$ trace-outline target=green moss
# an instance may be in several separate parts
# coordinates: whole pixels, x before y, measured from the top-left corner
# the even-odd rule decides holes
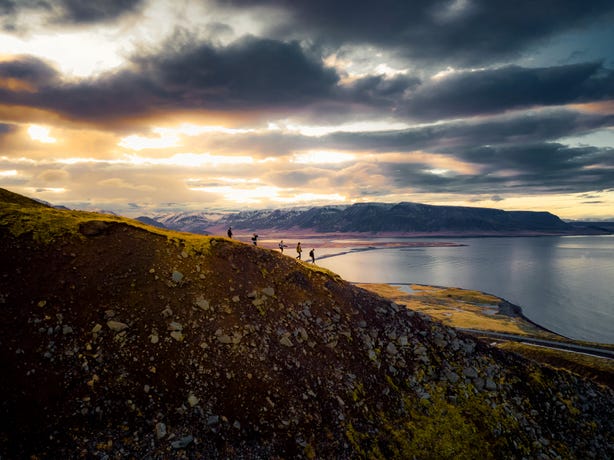
[[[221,240],[210,237],[172,231],[151,226],[144,224],[139,221],[117,216],[83,211],[73,211],[58,209],[42,205],[32,201],[18,202],[12,202],[0,201],[0,226],[4,227],[14,236],[30,235],[33,240],[47,244],[63,237],[85,238],[79,231],[80,224],[92,221],[97,221],[109,223],[120,223],[152,233],[163,236],[172,244],[183,249],[190,255],[203,255],[209,252],[214,241]]]
[[[60,210],[47,207],[21,207],[17,205],[1,203],[0,208],[0,225],[8,229],[11,234],[17,237],[27,234],[31,236],[33,240],[45,243],[49,243],[60,237],[67,236],[81,236],[78,230],[80,223],[92,220],[103,220],[107,221],[116,220],[111,216],[92,213]]]
[[[304,453],[307,458],[311,460],[315,459],[316,458],[316,454],[315,450],[311,444],[307,444],[304,449]]]
[[[341,281],[342,279],[339,275],[325,268],[319,266],[315,264],[305,262],[302,264],[312,272],[324,274],[328,277],[332,278],[337,281]]]
[[[452,389],[442,385],[425,387],[431,398],[417,398],[414,392],[402,390],[387,377],[390,388],[402,398],[402,406],[396,414],[392,411],[381,411],[374,415],[370,423],[370,429],[360,429],[349,422],[346,428],[346,437],[360,458],[389,459],[417,458],[424,459],[490,459],[496,456],[513,457],[519,453],[524,455],[530,452],[530,448],[523,445],[522,434],[517,421],[500,406],[493,407],[485,397],[472,391],[456,394],[453,403],[446,393]],[[354,391],[353,398],[362,399],[362,393]]]
[[[355,387],[352,393],[352,399],[355,403],[362,399],[364,399],[365,394],[364,391],[364,387],[363,385],[360,381]]]

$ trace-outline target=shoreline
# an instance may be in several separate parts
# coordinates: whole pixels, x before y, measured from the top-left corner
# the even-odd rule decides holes
[[[499,297],[478,291],[406,283],[386,284],[355,283],[357,287],[367,290],[403,307],[428,316],[431,320],[439,322],[464,334],[468,334],[506,352],[511,352],[544,365],[559,369],[563,369],[614,389],[614,344],[575,340],[547,330],[524,316],[521,308]],[[413,291],[407,292],[400,290],[404,285],[410,287]],[[492,310],[493,304],[497,307],[497,311]]]
[[[485,233],[471,233],[452,232],[430,233],[326,233],[321,234],[309,232],[276,232],[272,233],[260,232],[252,233],[234,233],[232,239],[248,244],[253,244],[252,236],[256,233],[258,237],[258,246],[268,249],[278,250],[279,241],[284,241],[288,250],[292,250],[297,242],[306,243],[315,248],[325,248],[334,249],[338,248],[347,249],[367,247],[373,249],[425,247],[457,247],[468,246],[467,243],[455,241],[440,241],[444,239],[448,240],[478,238],[527,238],[550,237],[583,236],[611,236],[582,233],[550,233],[528,232],[503,233],[499,232]],[[398,238],[406,238],[419,239],[424,241],[385,241]],[[212,237],[221,236],[226,237],[224,232],[206,235]]]
[[[316,248],[316,264],[321,260],[332,258],[354,253],[384,249],[421,248],[434,247],[456,247],[469,246],[469,242],[454,241],[453,238],[442,240],[432,240],[424,239],[420,241],[391,241],[386,237],[379,237],[384,241],[376,241],[380,238],[369,238],[362,233],[362,238],[355,239],[346,234],[329,237],[329,235],[318,235],[313,238],[300,238],[304,250],[311,248]],[[550,338],[556,337],[560,341],[567,341],[577,343],[595,344],[614,348],[614,344],[607,342],[594,342],[576,339],[551,330],[528,318],[521,307],[493,294],[482,292],[480,293],[497,299],[498,314],[504,314],[511,318],[517,318],[534,329],[534,333],[541,332],[550,336]],[[264,238],[258,241],[258,246],[270,250],[279,251],[278,246],[279,241],[271,238]],[[284,241],[287,246],[283,254],[292,258],[295,254],[295,248],[296,240],[287,237]],[[461,286],[457,287],[433,284],[422,286],[437,289],[457,289],[469,292],[475,292]],[[388,286],[406,285],[404,286],[420,285],[409,281],[388,282]],[[345,280],[355,285],[380,284],[347,279]],[[239,235],[239,240],[251,245]],[[321,254],[318,249],[324,249]]]
[[[614,344],[584,341],[570,338],[550,330],[531,320],[522,313],[522,308],[498,296],[480,291],[455,287],[451,287],[410,283],[351,283],[358,287],[368,290],[415,311],[420,311],[449,326],[461,329],[474,329],[494,333],[511,333],[526,337],[532,337],[549,340],[563,344],[573,344],[598,348],[614,351]],[[410,292],[402,290],[403,286],[410,287]]]
[[[233,228],[234,238],[242,240],[249,240],[254,233],[258,234],[262,239],[326,239],[330,240],[343,239],[368,239],[411,238],[477,238],[522,237],[559,236],[587,236],[612,235],[612,232],[605,231],[599,232],[592,229],[577,229],[562,231],[521,230],[499,231],[476,230],[464,231],[447,230],[433,231],[408,231],[344,232],[322,232],[312,229],[299,229],[295,228],[282,230],[275,228],[262,228],[258,229],[240,228]],[[226,235],[227,227],[213,226],[204,230],[211,236]]]

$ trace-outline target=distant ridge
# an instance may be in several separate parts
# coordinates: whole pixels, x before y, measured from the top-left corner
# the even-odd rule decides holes
[[[252,231],[267,230],[281,232],[300,231],[318,233],[356,233],[409,235],[416,234],[509,235],[532,234],[571,234],[575,232],[582,232],[582,228],[568,224],[552,213],[528,211],[509,211],[487,208],[451,206],[438,206],[407,202],[390,204],[382,203],[360,203],[347,206],[322,206],[307,208],[292,208],[268,210],[252,210],[228,214],[215,220],[207,219],[204,213],[198,217],[193,213],[176,213],[156,218],[169,228],[200,233],[221,233],[225,227],[231,226],[239,230]],[[594,228],[590,232],[600,232]]]

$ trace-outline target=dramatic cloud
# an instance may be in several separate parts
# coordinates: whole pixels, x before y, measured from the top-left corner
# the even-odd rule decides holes
[[[547,210],[568,217],[611,218],[614,207],[614,28],[614,5],[611,1],[527,0],[505,4],[483,0],[385,0],[379,2],[258,0],[121,0],[98,2],[75,0],[0,0],[0,186],[51,202],[135,214],[181,209],[232,209],[368,201],[415,201]]]
[[[489,0],[381,0],[375,6],[372,2],[347,0],[334,1],[318,0],[309,1],[265,0],[255,2],[251,0],[218,0],[219,4],[243,8],[267,5],[288,11],[288,21],[270,25],[277,37],[295,36],[308,37],[317,36],[319,41],[332,46],[343,44],[375,45],[393,49],[411,58],[432,61],[475,65],[517,55],[531,45],[563,32],[585,26],[591,20],[612,18],[614,4],[607,0],[597,0],[586,3],[575,0],[563,0],[555,2],[524,0],[506,4]]]
[[[398,187],[411,187],[421,192],[465,193],[469,188],[475,195],[493,193],[500,195],[512,192],[531,194],[538,194],[548,190],[552,193],[580,193],[592,190],[610,190],[614,181],[614,163],[611,158],[614,153],[614,149],[570,148],[557,144],[535,144],[510,147],[493,148],[485,147],[462,152],[460,156],[465,160],[479,166],[479,174],[458,174],[443,170],[434,169],[428,164],[379,163],[377,167],[381,174],[391,178]]]
[[[0,0],[0,11],[3,15],[2,22],[5,28],[14,28],[20,14],[40,13],[48,17],[49,21],[62,23],[87,24],[112,20],[125,14],[136,11],[143,0],[108,0],[100,1],[78,0]]]
[[[541,111],[516,113],[512,115],[478,119],[469,121],[453,121],[391,131],[350,133],[344,132],[334,133],[321,140],[321,146],[332,148],[371,150],[381,152],[409,151],[423,149],[440,152],[454,153],[459,148],[477,145],[508,144],[525,143],[542,140],[554,140],[564,137],[610,127],[614,124],[614,115],[601,115],[564,110]]]
[[[411,95],[407,103],[408,112],[413,116],[425,119],[434,119],[494,113],[515,109],[598,101],[614,98],[614,70],[606,69],[599,63],[583,63],[557,67],[528,69],[515,66],[509,66],[492,70],[468,71],[453,74],[421,86]]]
[[[42,84],[47,84],[54,83],[58,76],[57,72],[50,66],[41,60],[31,56],[18,56],[15,60],[0,62],[0,78],[6,81],[12,80],[16,83],[22,83],[24,88],[15,87],[14,89],[18,90],[26,88],[33,91]]]
[[[0,78],[10,78],[24,85],[32,86],[32,90],[0,89],[0,102],[52,110],[69,117],[103,122],[108,118],[120,118],[145,115],[158,110],[229,110],[233,111],[272,108],[296,108],[332,97],[338,77],[334,70],[326,68],[319,62],[307,56],[296,42],[285,43],[248,37],[224,48],[215,48],[208,44],[187,45],[175,54],[135,57],[130,68],[95,79],[74,83],[64,83],[56,79],[57,74],[48,64],[31,57],[20,57],[15,61],[0,63]]]

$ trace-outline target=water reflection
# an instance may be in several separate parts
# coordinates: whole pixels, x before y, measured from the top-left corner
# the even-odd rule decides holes
[[[346,252],[338,257],[319,258],[319,264],[339,274],[346,279],[358,282],[410,283],[452,286],[474,289],[494,294],[521,306],[526,316],[547,328],[564,335],[583,340],[614,343],[614,237],[590,237],[489,238],[462,239],[466,246],[448,247],[393,248],[352,251],[335,249],[318,251],[322,255]]]

